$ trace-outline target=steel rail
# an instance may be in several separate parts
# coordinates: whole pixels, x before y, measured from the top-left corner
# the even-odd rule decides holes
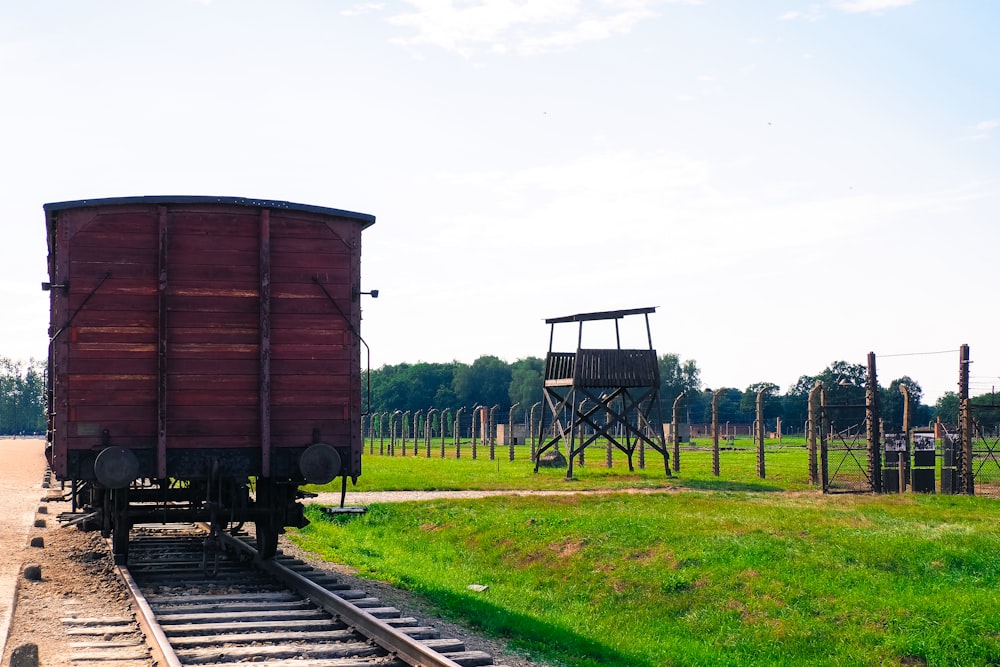
[[[126,565],[114,565],[119,576],[125,584],[129,595],[135,606],[136,611],[135,618],[146,638],[146,643],[150,650],[155,664],[160,667],[182,667],[182,663],[176,655],[160,625],[156,620],[155,615],[131,574]]]
[[[415,667],[461,667],[460,664],[429,648],[364,610],[355,606],[299,574],[270,559],[264,560],[259,558],[256,549],[225,533],[221,536],[227,544],[253,558],[254,565],[306,597],[343,622],[352,629],[367,637],[387,651],[391,655]]]

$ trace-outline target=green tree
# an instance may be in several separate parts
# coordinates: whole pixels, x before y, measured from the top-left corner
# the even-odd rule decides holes
[[[959,414],[960,400],[957,392],[947,392],[938,398],[935,404],[933,418],[940,419],[943,423],[951,425],[957,425],[959,420]]]
[[[442,384],[435,393],[433,401],[431,405],[439,409],[457,409],[460,405],[458,398],[452,386]]]
[[[859,423],[865,419],[864,403],[865,399],[865,386],[867,379],[867,367],[860,364],[851,364],[845,361],[835,361],[817,375],[802,375],[790,389],[788,394],[795,397],[786,402],[786,418],[804,421],[808,414],[808,394],[818,381],[822,383],[827,405],[832,407],[832,418],[840,425]],[[839,409],[832,406],[856,406],[847,408],[843,407]]]
[[[710,421],[711,405],[711,392],[699,389],[689,390],[684,399],[681,407],[683,411],[684,419],[690,423],[695,423],[703,421],[703,417],[707,412]],[[672,414],[665,414],[664,418],[668,420],[672,418]]]
[[[922,390],[918,382],[907,376],[903,376],[892,381],[887,389],[880,389],[880,399],[881,417],[886,429],[898,430],[902,428],[904,399],[900,386],[906,386],[910,397],[910,415],[911,427],[919,424],[917,411],[922,399]]]
[[[45,375],[46,363],[32,359],[26,362],[0,357],[0,434],[41,434],[45,432],[46,425],[45,410],[46,398]]]
[[[701,391],[690,394],[691,399],[687,405],[693,422],[705,424],[711,424],[712,418],[712,402],[715,390],[707,387]],[[739,406],[742,395],[740,390],[732,388],[724,388],[718,402],[719,410],[719,422],[723,425],[727,422],[739,423],[745,420],[740,413]]]
[[[508,393],[511,404],[520,403],[521,410],[528,410],[534,403],[542,400],[543,393],[544,369],[544,360],[537,357],[529,357],[515,361],[511,366],[511,378]]]
[[[775,395],[779,388],[776,384],[764,381],[751,384],[743,392],[740,403],[740,410],[746,420],[756,420],[756,402],[758,393],[764,390],[764,419],[767,421],[781,416],[781,403],[779,398]]]
[[[740,407],[743,395],[743,392],[735,388],[726,388],[720,396],[718,401],[719,423],[723,425],[728,422],[733,423],[741,423],[746,421],[745,417],[742,413]],[[711,394],[707,398],[703,421],[706,423],[711,423]],[[707,389],[706,394],[710,392]]]
[[[817,381],[822,382],[827,398],[827,403],[832,404],[841,400],[848,402],[857,399],[860,388],[862,398],[867,378],[867,370],[865,366],[860,364],[851,364],[845,361],[835,361],[820,373],[812,376],[802,375],[789,392],[807,395]]]
[[[795,393],[790,390],[780,397],[782,409],[782,418],[785,423],[796,428],[802,427],[809,418],[808,392],[802,393]]]
[[[990,393],[973,397],[969,400],[972,404],[972,417],[977,427],[985,432],[992,434],[997,432],[1000,427],[1000,392],[992,392]]]
[[[453,382],[454,391],[461,404],[470,406],[476,404],[488,406],[499,405],[501,410],[508,410],[511,403],[509,393],[512,375],[510,365],[495,356],[485,355],[475,360],[471,366],[464,366],[456,369]]]
[[[660,394],[661,402],[666,412],[664,419],[668,419],[669,412],[675,399],[682,391],[697,392],[701,390],[700,372],[694,360],[681,361],[679,355],[671,353],[666,353],[658,356],[658,363],[660,375]]]
[[[453,408],[457,406],[452,385],[458,362],[444,363],[427,363],[422,362],[415,364],[402,363],[395,365],[387,365],[371,372],[371,411],[375,412],[388,411],[397,409],[414,411],[431,407],[442,408]],[[368,386],[363,376],[362,387]]]
[[[525,411],[542,397],[544,360],[530,356],[508,364],[494,356],[485,355],[469,365],[458,362],[386,365],[371,372],[371,411],[450,409],[478,404],[490,406],[497,405],[506,410],[517,401]],[[822,383],[832,419],[842,426],[863,422],[867,368],[862,365],[838,360],[816,375],[803,375],[781,396],[774,389],[766,401],[765,416],[769,421],[781,416],[786,429],[800,427],[808,417],[808,396],[817,381]],[[37,420],[23,426],[22,431],[35,425],[44,430],[44,364],[22,365],[0,358],[0,430],[11,429],[14,412],[35,415]],[[683,391],[688,391],[682,407],[688,420],[710,423],[712,391],[701,387],[700,372],[693,360],[681,360],[677,354],[662,354],[657,359],[661,377],[661,405],[664,419],[669,420],[674,399]],[[934,409],[923,404],[919,384],[906,375],[893,381],[887,389],[879,389],[886,428],[897,428],[901,422],[902,397],[898,385],[906,383],[911,389],[911,424],[924,424],[939,415],[953,425],[957,420],[957,395],[945,394]],[[720,398],[720,422],[746,422],[755,418],[756,391],[766,383],[755,383],[744,392],[729,388]],[[366,387],[370,375],[363,371],[362,386]],[[23,407],[19,398],[15,406],[14,395],[25,398]]]

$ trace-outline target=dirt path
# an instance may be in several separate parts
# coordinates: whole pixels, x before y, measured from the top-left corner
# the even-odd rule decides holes
[[[635,494],[665,494],[682,492],[686,489],[668,488],[632,489],[556,490],[463,490],[441,491],[409,491],[347,492],[344,506],[364,506],[373,503],[417,501],[425,500],[482,498],[498,496],[557,496],[584,495]],[[324,492],[305,501],[323,505],[336,506],[340,505],[340,494],[336,492]]]
[[[498,491],[488,490],[457,490],[455,491],[392,491],[370,492],[347,492],[345,500],[345,506],[363,506],[374,503],[417,501],[424,500],[447,499],[482,498],[497,496],[526,495],[568,495],[582,492],[578,491],[522,491],[502,490]],[[340,494],[335,492],[330,493],[324,492],[307,501],[325,505],[339,506],[340,500]]]
[[[0,656],[4,653],[3,649],[9,632],[18,577],[22,564],[30,557],[29,534],[34,524],[35,513],[45,493],[41,486],[45,469],[44,452],[45,441],[40,438],[2,438],[0,442]]]

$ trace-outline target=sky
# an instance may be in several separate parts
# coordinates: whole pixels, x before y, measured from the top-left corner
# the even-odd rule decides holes
[[[957,388],[960,344],[971,345],[973,395],[1000,384],[1000,313],[991,296],[1000,236],[1000,4],[990,0],[408,0],[376,2],[229,0],[10,0],[0,5],[0,357],[45,358],[47,345],[45,202],[141,195],[214,195],[275,199],[368,213],[378,220],[363,235],[362,289],[379,289],[379,299],[364,302],[363,329],[374,369],[386,364],[545,356],[551,335],[545,319],[586,312],[649,307],[653,347],[696,362],[705,388],[744,387],[764,380],[786,390],[802,375],[816,375],[836,360],[862,364],[875,352],[882,386],[906,374],[922,386],[925,403]],[[615,347],[613,328],[585,326],[584,347]],[[624,345],[647,346],[643,318],[621,322]],[[556,351],[576,349],[576,325],[556,326]]]

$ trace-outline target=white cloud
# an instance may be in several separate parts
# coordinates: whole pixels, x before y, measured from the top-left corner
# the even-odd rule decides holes
[[[825,16],[820,5],[814,4],[803,10],[791,10],[779,16],[779,20],[789,21],[796,20],[801,20],[811,22],[822,20]]]
[[[917,0],[832,0],[831,5],[835,8],[848,13],[881,13],[887,10],[903,7],[914,3]]]
[[[502,54],[513,51],[522,55],[530,55],[569,50],[582,43],[605,40],[617,35],[629,33],[637,23],[655,16],[655,7],[666,4],[699,4],[699,0],[601,0],[597,2],[576,0],[405,0],[414,10],[391,17],[389,23],[412,30],[411,36],[397,38],[394,42],[408,47],[435,46],[469,58],[484,53]]]
[[[981,141],[989,139],[993,136],[994,132],[1000,125],[1000,119],[991,119],[979,122],[973,125],[969,128],[973,132],[962,139],[965,141]]]
[[[407,0],[415,11],[394,16],[390,20],[394,25],[414,29],[415,35],[395,41],[412,46],[431,45],[470,56],[484,49],[496,51],[512,32],[540,25],[560,24],[579,16],[579,9],[575,0],[548,0],[519,3],[513,0],[485,0],[478,2],[464,2],[460,0]]]
[[[385,7],[384,3],[361,2],[340,11],[340,14],[344,16],[358,16],[369,13],[382,11]]]
[[[539,37],[528,37],[519,46],[518,51],[524,55],[533,55],[568,50],[581,43],[606,40],[617,34],[627,34],[638,23],[655,15],[652,11],[641,10],[627,11],[612,15],[589,18],[580,21],[567,29]]]

